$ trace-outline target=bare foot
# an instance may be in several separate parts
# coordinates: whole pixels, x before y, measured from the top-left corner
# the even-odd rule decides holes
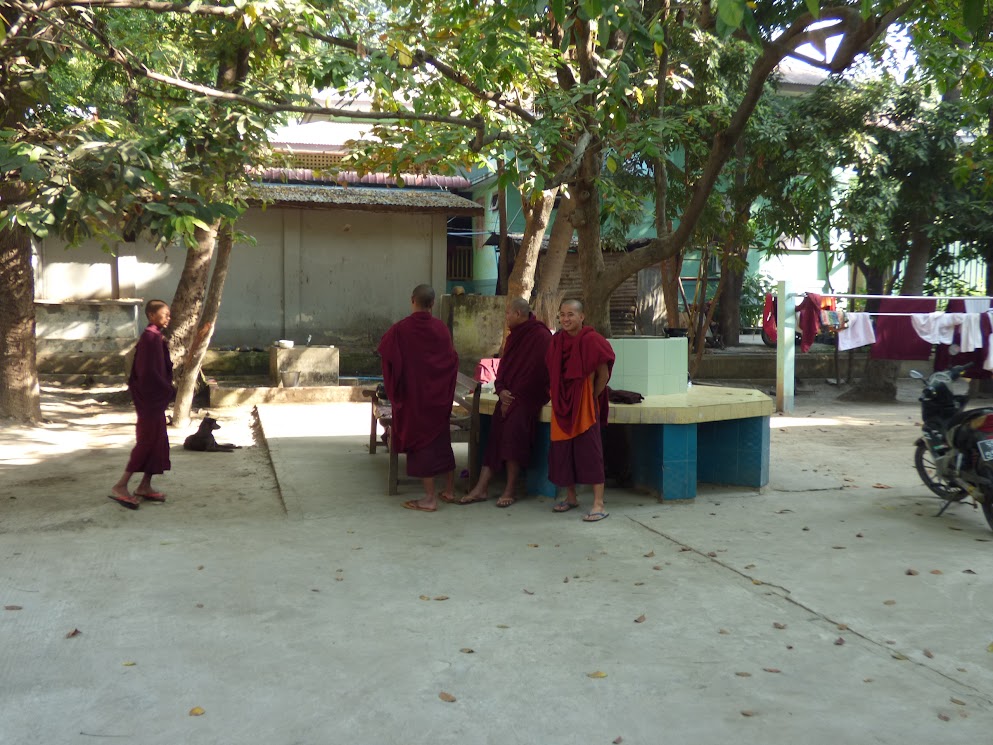
[[[505,494],[502,494],[496,503],[496,506],[500,508],[504,508],[508,507],[512,505],[517,501],[515,497],[511,494]]]

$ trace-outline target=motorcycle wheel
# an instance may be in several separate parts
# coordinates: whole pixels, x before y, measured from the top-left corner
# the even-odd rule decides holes
[[[947,501],[958,501],[963,499],[968,495],[965,490],[939,476],[936,463],[930,451],[925,443],[919,443],[915,452],[914,461],[916,469],[921,479],[928,489],[941,498]],[[987,513],[987,519],[990,519],[989,514],[993,514],[993,505],[990,506],[991,513]],[[984,513],[988,509],[984,500]]]

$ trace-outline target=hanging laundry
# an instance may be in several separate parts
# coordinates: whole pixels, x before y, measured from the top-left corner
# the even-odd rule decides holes
[[[985,347],[981,330],[981,313],[967,313],[961,314],[963,318],[960,327],[960,345],[962,353],[968,353]]]
[[[807,352],[814,342],[820,326],[820,316],[822,296],[812,293],[807,293],[797,310],[799,317],[798,324],[801,334],[801,342],[800,346],[801,352]]]
[[[876,338],[871,319],[867,313],[856,313],[847,313],[847,327],[838,330],[838,351],[844,351],[875,343]]]
[[[903,360],[928,360],[931,353],[931,344],[921,339],[915,331],[909,315],[915,313],[932,313],[936,307],[936,301],[932,299],[916,299],[896,297],[882,297],[880,301],[878,313],[906,313],[906,316],[877,316],[875,330],[876,342],[870,349],[870,357],[874,359]]]
[[[935,352],[934,371],[946,370],[954,366],[966,365],[970,367],[965,374],[971,379],[988,379],[993,377],[993,373],[985,368],[987,353],[987,345],[983,344],[972,352],[965,352],[962,336],[966,329],[966,321],[956,332],[950,345],[940,345],[936,347]],[[986,340],[993,331],[993,322],[991,322],[990,312],[979,314],[980,328],[979,339]],[[951,299],[946,308],[946,312],[959,313],[964,312],[967,306],[963,299]]]
[[[991,299],[988,297],[970,297],[962,299],[963,305],[962,310],[967,313],[982,313],[989,310],[991,306]],[[949,304],[948,310],[952,310]]]
[[[965,314],[959,313],[949,313],[941,311],[926,313],[912,314],[911,321],[914,329],[921,338],[930,344],[951,344],[955,333],[955,327],[961,324]]]

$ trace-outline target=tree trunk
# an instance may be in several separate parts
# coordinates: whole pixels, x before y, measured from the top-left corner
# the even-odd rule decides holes
[[[26,229],[9,227],[0,230],[0,294],[0,418],[9,417],[19,421],[34,422],[41,420],[40,395],[36,359],[34,294],[34,277],[31,259],[31,239]],[[0,193],[0,203],[7,204],[7,189]]]
[[[513,270],[508,280],[507,293],[508,302],[514,298],[522,298],[530,302],[538,258],[553,206],[557,189],[542,192],[541,196],[530,202],[526,199],[522,200],[523,210],[525,218],[525,229],[520,248],[516,254]]]
[[[173,409],[173,427],[185,427],[189,422],[193,398],[203,361],[215,328],[225,282],[229,267],[233,244],[233,226],[227,225],[220,229],[218,240],[217,256],[212,273],[209,290],[204,303],[202,317],[193,342],[190,347],[185,364],[185,372],[181,378],[177,387],[177,394]]]
[[[218,224],[214,224],[209,231],[196,228],[196,246],[187,248],[185,263],[171,306],[172,318],[167,333],[175,375],[180,379],[184,372],[185,363],[202,311],[208,281],[210,265],[215,246]]]
[[[740,270],[733,265],[738,262],[730,261],[726,253],[722,258],[721,277],[723,284],[722,294],[717,307],[717,316],[722,340],[725,346],[736,346],[740,345],[741,321],[741,314],[740,307],[743,288],[744,268]]]
[[[572,217],[574,210],[574,201],[563,193],[551,231],[547,252],[541,264],[541,270],[535,293],[534,309],[536,316],[551,328],[556,328],[558,309],[562,299],[562,294],[559,289],[563,269],[574,232]]]
[[[911,228],[911,243],[902,284],[901,295],[919,295],[923,293],[932,246],[931,238],[921,226],[919,220],[915,220]]]
[[[595,160],[597,164],[582,168],[588,175],[573,186],[576,203],[574,223],[577,231],[579,256],[586,324],[592,326],[605,337],[611,336],[610,309],[610,297],[612,293],[601,280],[604,268],[604,262],[601,246],[600,196],[595,174],[601,159],[598,154],[591,157],[589,152],[584,160]]]

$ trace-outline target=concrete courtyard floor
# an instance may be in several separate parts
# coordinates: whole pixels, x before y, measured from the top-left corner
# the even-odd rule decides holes
[[[0,428],[0,743],[349,743],[623,743],[688,744],[989,743],[993,738],[993,535],[978,510],[963,504],[934,520],[937,505],[916,477],[911,458],[919,420],[912,386],[891,406],[840,404],[827,386],[798,397],[796,413],[772,421],[772,484],[761,492],[704,486],[693,504],[664,503],[624,489],[607,489],[608,521],[584,525],[578,511],[554,515],[547,499],[528,498],[503,511],[489,503],[416,514],[398,507],[401,500],[417,496],[417,484],[403,481],[399,498],[385,496],[386,455],[366,453],[368,408],[357,404],[263,406],[258,413],[222,411],[219,439],[246,445],[234,454],[186,453],[173,433],[173,470],[155,483],[171,494],[169,502],[130,512],[104,498],[131,448],[133,415],[119,399],[86,392],[47,391],[41,428]]]

